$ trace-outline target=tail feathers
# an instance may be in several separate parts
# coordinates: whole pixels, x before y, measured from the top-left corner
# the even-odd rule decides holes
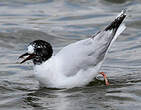
[[[127,11],[125,10],[123,10],[116,18],[112,23],[105,28],[105,31],[112,30],[118,31],[117,30],[122,22],[125,18],[126,16],[125,12]]]
[[[117,38],[126,28],[125,24],[121,24],[117,30],[114,37],[111,42],[109,48],[110,48],[113,43]]]
[[[126,28],[125,24],[121,24],[117,31],[115,35],[115,38],[121,34]]]

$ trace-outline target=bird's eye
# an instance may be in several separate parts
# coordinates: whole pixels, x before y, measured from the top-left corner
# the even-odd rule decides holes
[[[36,48],[36,52],[41,52],[43,50],[40,48]]]

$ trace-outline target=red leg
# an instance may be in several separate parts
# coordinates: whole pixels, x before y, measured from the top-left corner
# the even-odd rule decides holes
[[[103,72],[99,72],[99,74],[103,75],[105,82],[105,83],[108,87],[109,84],[106,74]]]

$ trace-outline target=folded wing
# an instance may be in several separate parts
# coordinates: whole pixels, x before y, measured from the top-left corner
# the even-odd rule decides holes
[[[122,24],[122,23],[126,16],[125,11],[126,10],[123,10],[110,25],[109,25],[103,30],[99,32],[90,38],[73,43],[63,48],[56,56],[57,57],[59,57],[58,64],[61,67],[59,68],[63,68],[62,71],[62,72],[64,71],[63,75],[64,74],[68,76],[72,76],[76,74],[76,73],[82,69],[88,70],[87,69],[91,68],[89,67],[94,67],[100,63],[104,61],[103,60],[107,52],[111,45],[116,39],[125,29],[126,28],[124,24]]]

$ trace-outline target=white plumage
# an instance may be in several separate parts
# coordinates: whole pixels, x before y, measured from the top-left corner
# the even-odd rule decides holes
[[[83,86],[89,83],[97,75],[103,62],[106,53],[111,45],[116,39],[125,29],[125,25],[121,24],[126,15],[125,16],[125,11],[122,11],[111,24],[91,38],[86,39],[70,44],[62,49],[54,56],[53,56],[43,63],[39,65],[35,65],[34,68],[34,74],[37,79],[41,84],[43,86],[55,88],[67,88],[78,87]]]

